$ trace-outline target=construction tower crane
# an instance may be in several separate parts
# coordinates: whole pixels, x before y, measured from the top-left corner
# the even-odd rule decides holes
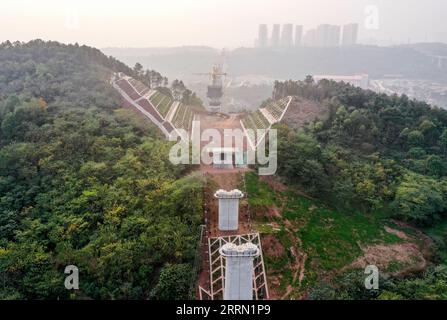
[[[207,97],[209,100],[209,104],[211,108],[211,111],[216,112],[220,112],[221,103],[221,99],[223,96],[223,77],[227,76],[227,73],[223,72],[223,64],[217,62],[213,67],[211,72],[207,73],[196,73],[196,75],[203,75],[210,76],[211,83],[207,86]]]

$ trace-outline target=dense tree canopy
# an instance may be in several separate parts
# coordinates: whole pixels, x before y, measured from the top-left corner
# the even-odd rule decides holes
[[[164,295],[170,278],[181,276],[184,280],[169,294],[169,298],[186,298],[190,293],[192,275],[184,277],[186,268],[190,268],[195,258],[202,204],[201,179],[195,176],[185,176],[185,167],[172,165],[168,158],[170,144],[161,139],[156,129],[129,110],[121,109],[119,96],[108,83],[111,73],[121,71],[135,76],[134,71],[112,58],[108,58],[95,49],[76,45],[67,46],[52,42],[33,41],[29,43],[0,44],[0,280],[0,298],[67,298],[138,299],[151,298],[154,291]],[[74,297],[64,286],[64,267],[71,264],[77,265],[80,273],[80,289]]]
[[[297,131],[284,126],[279,126],[280,139],[279,148],[279,173],[291,182],[305,186],[308,191],[338,204],[370,211],[378,209],[389,209],[397,217],[422,224],[431,224],[445,215],[447,208],[447,156],[445,144],[447,125],[447,111],[430,106],[423,102],[411,100],[404,96],[389,96],[354,87],[347,84],[324,80],[316,83],[309,77],[302,81],[275,82],[274,98],[281,98],[288,95],[298,95],[314,100],[328,108],[329,116],[327,120],[318,119]]]

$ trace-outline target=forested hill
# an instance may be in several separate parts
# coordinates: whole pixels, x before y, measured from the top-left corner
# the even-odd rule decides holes
[[[354,87],[347,84],[324,80],[316,83],[309,77],[302,81],[276,82],[274,96],[277,100],[285,96],[296,95],[313,100],[328,109],[330,114],[327,119],[314,121],[298,131],[285,127],[280,127],[281,138],[279,148],[279,172],[291,182],[300,184],[314,194],[330,200],[331,203],[369,211],[384,210],[391,212],[395,217],[422,225],[432,225],[447,216],[447,111],[430,106],[423,102],[412,100],[405,96],[389,96]]]
[[[79,107],[94,103],[98,106],[109,106],[113,104],[113,98],[118,96],[108,87],[106,78],[110,77],[112,71],[120,71],[131,75],[134,71],[122,63],[111,57],[107,57],[97,49],[85,46],[61,44],[57,42],[44,42],[40,40],[36,40],[26,43],[15,43],[5,42],[0,45],[0,97],[5,98],[12,94],[19,95],[27,99],[35,97],[43,98],[47,103],[62,101],[70,103],[76,102]]]
[[[292,197],[283,192],[279,198],[269,185],[257,182],[255,177],[250,178],[250,194],[261,199],[252,199],[251,210],[259,203],[268,203],[275,208],[285,208],[281,216],[275,216],[273,221],[279,225],[281,232],[266,231],[281,244],[271,245],[279,253],[282,246],[286,255],[269,257],[266,249],[267,269],[272,262],[278,275],[289,272],[287,268],[294,263],[295,258],[289,260],[289,252],[300,252],[305,261],[303,282],[296,285],[295,277],[286,288],[295,288],[285,291],[300,297],[305,295],[313,299],[445,299],[447,272],[447,111],[430,106],[423,102],[412,100],[405,96],[389,96],[357,88],[347,84],[324,80],[317,83],[309,76],[303,81],[276,82],[273,96],[276,100],[289,95],[300,97],[294,107],[297,114],[301,110],[305,116],[313,106],[326,110],[329,116],[296,126],[288,120],[278,125],[278,174],[289,190],[298,190]],[[380,268],[380,288],[372,291],[364,290],[364,267],[372,264]],[[299,236],[300,241],[289,241]],[[408,258],[402,259],[402,252]]]
[[[201,217],[201,181],[193,176],[185,176],[184,167],[172,165],[168,158],[169,143],[160,139],[156,129],[129,110],[121,109],[119,95],[108,83],[112,72],[123,72],[144,82],[139,73],[113,58],[107,57],[94,48],[36,40],[28,43],[4,43],[0,45],[0,278],[0,299],[87,298],[105,299],[186,298],[190,295],[199,224]],[[80,290],[74,294],[64,287],[64,268],[69,265],[78,266],[80,274]]]

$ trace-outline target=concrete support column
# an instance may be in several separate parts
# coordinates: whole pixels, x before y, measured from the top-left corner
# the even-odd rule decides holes
[[[243,193],[239,190],[226,191],[221,189],[217,191],[214,195],[219,201],[219,214],[218,218],[219,224],[219,230],[224,231],[233,231],[238,230],[239,210],[239,199],[243,197]]]
[[[224,296],[224,300],[253,300],[253,259],[260,254],[259,248],[255,245],[251,243],[246,243],[238,246],[238,245],[231,243],[227,243],[221,247],[220,252],[221,255],[226,258],[225,281]]]

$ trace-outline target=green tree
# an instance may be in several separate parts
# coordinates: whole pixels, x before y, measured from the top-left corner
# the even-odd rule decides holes
[[[435,155],[431,155],[427,157],[426,162],[426,169],[428,174],[432,176],[436,176],[439,177],[444,175],[446,170],[446,166],[445,161],[439,156]]]
[[[446,208],[447,210],[447,201],[446,194],[447,190],[446,183],[441,181],[421,175],[413,173],[407,173],[397,189],[395,199],[393,204],[396,209],[396,215],[407,220],[425,224],[433,223]]]
[[[424,140],[424,137],[422,133],[418,130],[414,130],[408,133],[408,143],[412,146],[417,147],[422,145]]]
[[[143,67],[138,61],[135,65],[133,71],[134,69],[134,71],[137,75],[141,75],[143,71]]]
[[[442,148],[443,148],[445,154],[447,151],[447,129],[445,129],[440,137],[440,143]]]
[[[151,298],[158,300],[180,300],[191,299],[191,292],[192,270],[190,265],[181,264],[179,265],[168,265],[163,268],[160,275],[159,280],[157,284],[154,288],[151,293]]]

